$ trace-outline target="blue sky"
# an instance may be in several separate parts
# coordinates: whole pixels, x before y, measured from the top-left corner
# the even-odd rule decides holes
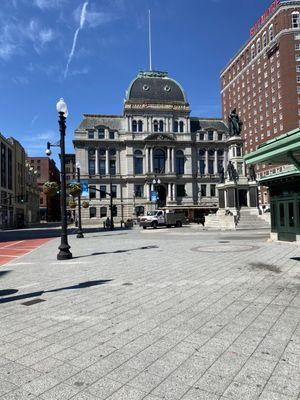
[[[0,131],[5,137],[14,136],[23,144],[30,156],[44,155],[45,142],[58,140],[57,117],[55,106],[59,97],[65,97],[69,110],[67,137],[67,150],[71,153],[74,130],[80,122],[84,113],[122,114],[123,99],[128,85],[140,69],[148,69],[147,25],[148,9],[152,11],[153,68],[169,72],[170,76],[179,81],[184,88],[191,106],[193,116],[221,117],[219,72],[249,37],[249,29],[270,4],[269,0],[89,0],[82,14],[84,0],[0,0]],[[75,46],[72,51],[75,32],[80,26]]]

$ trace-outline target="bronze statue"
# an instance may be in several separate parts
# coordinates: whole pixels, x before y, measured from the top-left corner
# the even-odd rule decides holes
[[[227,167],[228,179],[231,181],[236,181],[238,178],[237,172],[234,166],[230,160]]]
[[[224,183],[225,181],[225,174],[224,167],[222,167],[219,172],[219,183]]]
[[[250,165],[249,168],[249,173],[250,181],[256,181],[256,177],[257,179],[256,175],[255,168],[253,165]]]
[[[228,118],[229,135],[232,136],[238,136],[241,134],[243,123],[240,119],[236,111],[236,108],[234,108],[231,112]]]

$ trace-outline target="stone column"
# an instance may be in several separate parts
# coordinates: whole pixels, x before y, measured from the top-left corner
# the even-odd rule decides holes
[[[171,187],[171,183],[168,183],[168,196],[167,200],[170,201],[172,200]]]
[[[95,151],[95,172],[97,176],[99,173],[99,162],[98,151],[98,147]]]
[[[153,149],[151,146],[150,151],[150,173],[153,173]]]
[[[149,150],[146,146],[145,151],[145,173],[148,173],[149,171]]]
[[[218,173],[218,155],[217,150],[215,150],[214,159],[214,174],[217,175]]]
[[[176,199],[176,185],[177,184],[173,183],[172,192],[172,200],[175,201]]]
[[[108,174],[109,176],[109,171],[110,173],[109,168],[109,149],[106,149],[106,171],[105,171],[107,176]]]
[[[146,197],[149,202],[150,199],[150,184],[146,183]]]
[[[206,149],[205,152],[205,175],[208,175],[208,162],[209,158],[208,153],[208,149]]]
[[[171,154],[170,149],[171,148],[167,147],[167,161],[166,159],[167,164],[166,173],[169,174],[170,172],[170,152]]]
[[[176,169],[175,166],[175,150],[173,147],[171,150],[171,172],[174,173]]]

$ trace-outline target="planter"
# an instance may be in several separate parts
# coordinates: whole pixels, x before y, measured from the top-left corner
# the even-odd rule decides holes
[[[82,204],[83,209],[84,208],[88,208],[89,206],[89,202],[87,201],[83,201]]]
[[[82,185],[79,183],[72,183],[68,185],[68,190],[69,194],[75,197],[79,196],[81,194],[82,190]]]
[[[43,192],[48,196],[53,196],[58,192],[59,188],[58,184],[55,182],[45,182],[45,184],[43,186]]]
[[[70,201],[69,206],[71,209],[75,209],[77,205],[75,202],[71,202]]]

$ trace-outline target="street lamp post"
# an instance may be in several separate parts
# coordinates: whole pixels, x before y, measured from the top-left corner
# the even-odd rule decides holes
[[[78,198],[78,223],[77,238],[84,238],[83,232],[82,229],[81,212],[81,193],[79,193]],[[76,163],[77,175],[77,182],[80,183],[80,164],[78,163]]]
[[[111,215],[110,230],[114,230],[113,212],[113,200],[112,183],[112,177],[110,173],[110,209],[111,213],[110,213]]]
[[[62,220],[61,231],[61,243],[59,247],[59,252],[57,255],[57,259],[60,260],[71,259],[73,254],[69,251],[70,247],[68,243],[67,222],[66,197],[66,188],[65,165],[65,143],[66,123],[66,119],[68,115],[67,105],[62,98],[57,102],[56,108],[59,114],[59,125],[60,137],[61,159],[61,216]]]
[[[154,190],[155,188],[155,185],[160,185],[161,181],[158,177],[157,179],[155,174],[155,177],[152,182],[154,186]],[[156,204],[158,209],[158,203],[159,201],[158,196],[158,192],[159,191],[155,190],[156,192]]]

